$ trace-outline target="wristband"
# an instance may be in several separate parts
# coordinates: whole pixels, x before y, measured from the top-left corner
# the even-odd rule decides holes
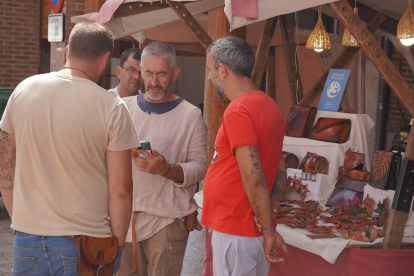
[[[126,245],[126,243],[122,246],[118,246],[118,250],[124,251],[123,250],[125,249]]]
[[[171,167],[169,163],[168,165],[169,165],[168,171],[167,169],[167,172],[160,176],[164,176],[167,175],[170,170]]]

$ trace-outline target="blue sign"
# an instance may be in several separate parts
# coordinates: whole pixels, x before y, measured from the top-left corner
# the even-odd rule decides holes
[[[330,111],[337,112],[344,92],[349,75],[350,70],[342,69],[330,69],[326,83],[324,88],[323,93],[318,106],[318,110]]]

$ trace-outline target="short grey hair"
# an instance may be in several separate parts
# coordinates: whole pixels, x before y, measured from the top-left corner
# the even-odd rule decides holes
[[[141,58],[142,67],[144,67],[144,57],[149,56],[147,57],[162,58],[169,58],[170,60],[170,69],[172,70],[177,67],[177,59],[175,49],[169,44],[165,42],[159,41],[154,41],[147,45],[144,49],[142,53]]]
[[[214,47],[213,54],[214,66],[216,71],[220,63],[227,65],[235,74],[241,77],[251,77],[255,62],[255,56],[253,50],[249,44],[244,40],[240,38],[232,36],[228,36],[214,41],[207,49],[207,55]]]

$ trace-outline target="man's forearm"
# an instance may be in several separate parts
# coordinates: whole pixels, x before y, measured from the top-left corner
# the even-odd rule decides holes
[[[108,185],[109,189],[109,214],[111,221],[112,234],[118,239],[118,245],[124,245],[129,226],[131,220],[132,208],[132,195],[133,191],[131,155],[130,150],[120,151],[113,151],[107,150]]]
[[[109,202],[109,213],[111,220],[111,226],[113,235],[118,239],[118,244],[122,246],[125,242],[126,237],[131,219],[132,211],[132,194],[126,195],[110,195]]]
[[[184,175],[183,168],[179,165],[174,164],[170,164],[170,166],[167,173],[164,175],[163,176],[169,179],[179,183],[183,183],[184,181]]]
[[[13,194],[15,174],[16,157],[15,136],[14,134],[11,134],[1,130],[0,139],[0,188],[4,203],[9,214],[12,218],[13,202]]]
[[[275,231],[272,220],[270,198],[268,190],[264,188],[259,182],[253,183],[243,183],[247,196],[255,214],[259,222],[262,226],[261,231],[264,235],[271,233]]]
[[[275,231],[272,221],[270,199],[269,191],[267,186],[266,181],[261,164],[258,149],[255,147],[242,147],[236,148],[236,156],[239,166],[241,172],[242,182],[247,196],[255,214],[262,228],[262,232],[265,236],[268,234],[273,234]]]

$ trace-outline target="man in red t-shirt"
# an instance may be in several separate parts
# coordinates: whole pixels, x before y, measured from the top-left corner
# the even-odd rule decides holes
[[[280,110],[274,101],[256,87],[250,77],[254,66],[255,59],[253,50],[244,40],[234,37],[226,37],[213,42],[207,50],[207,59],[208,79],[212,81],[218,97],[222,99],[229,99],[231,102],[223,114],[223,122],[216,137],[216,152],[205,179],[202,219],[201,223],[213,230],[211,240],[213,255],[213,267],[214,275],[268,275],[270,263],[283,263],[284,259],[278,256],[277,247],[287,254],[287,248],[282,237],[275,231],[276,219],[272,222],[271,197],[275,196],[280,200],[282,186],[286,184],[286,170],[278,170],[284,135],[284,121]],[[261,227],[260,233],[254,221],[255,216]]]

